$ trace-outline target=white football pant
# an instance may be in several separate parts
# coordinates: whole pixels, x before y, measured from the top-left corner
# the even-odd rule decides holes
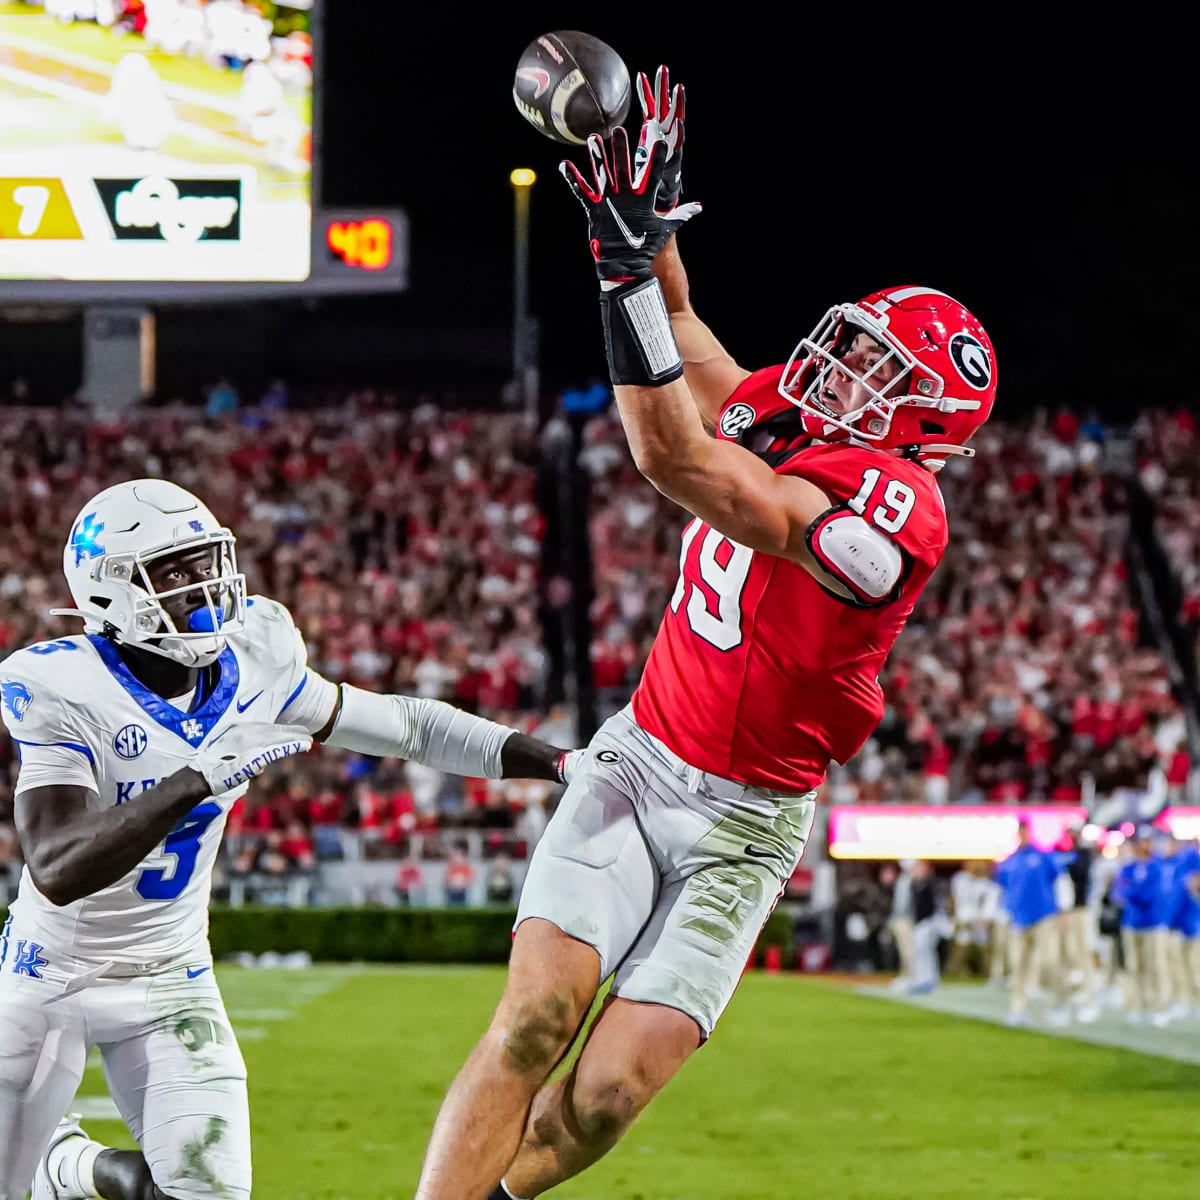
[[[248,1200],[251,1188],[251,1159],[245,1066],[209,963],[158,965],[151,971],[78,959],[21,939],[19,927],[8,927],[6,955],[0,963],[0,1200],[23,1200],[54,1130],[75,1097],[91,1047],[99,1046],[110,1094],[149,1165],[157,1188],[179,1200]]]
[[[786,794],[749,786],[694,769],[637,725],[628,707],[607,720],[589,744],[588,752],[535,849],[520,897],[516,926],[529,917],[544,918],[599,951],[603,979],[613,974],[612,993],[626,999],[677,1008],[694,1018],[707,1038],[733,994],[761,930],[801,857],[815,816],[814,794]]]

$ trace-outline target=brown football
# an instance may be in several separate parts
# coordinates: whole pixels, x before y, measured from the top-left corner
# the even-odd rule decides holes
[[[532,40],[520,56],[514,76],[513,98],[518,111],[533,127],[547,137],[566,145],[582,145],[593,132],[606,137],[624,122],[631,104],[631,81],[626,64],[611,46],[594,36],[578,31],[565,30],[546,33]]]

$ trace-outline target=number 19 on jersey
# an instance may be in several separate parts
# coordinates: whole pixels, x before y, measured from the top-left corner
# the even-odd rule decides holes
[[[677,613],[687,594],[685,613],[692,632],[720,650],[727,651],[739,645],[743,639],[742,618],[742,597],[753,559],[753,550],[733,541],[696,518],[685,529],[682,539],[679,578],[670,602],[670,610]],[[689,553],[702,528],[705,533],[700,543],[696,561],[700,580],[687,581],[686,575]]]

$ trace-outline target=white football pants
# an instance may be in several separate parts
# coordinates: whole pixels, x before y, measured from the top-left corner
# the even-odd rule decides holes
[[[803,853],[815,816],[814,792],[802,795],[773,792],[698,771],[637,725],[628,707],[607,720],[591,740],[587,754],[538,843],[520,895],[516,926],[532,916],[545,919],[598,950],[602,977],[613,976],[612,993],[625,999],[677,1008],[693,1018],[707,1038],[732,996],[761,930]]]
[[[99,1046],[110,1094],[149,1165],[157,1188],[179,1200],[247,1200],[252,1185],[246,1069],[209,963],[178,964],[145,973],[127,965],[83,961],[22,939],[19,929],[9,926],[0,969],[0,1200],[23,1200],[53,1132],[75,1097],[91,1047]]]

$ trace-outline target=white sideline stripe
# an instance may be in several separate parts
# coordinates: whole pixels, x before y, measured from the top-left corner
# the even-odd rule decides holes
[[[273,1009],[229,1008],[227,1012],[239,1042],[252,1042],[266,1040],[270,1031],[261,1024],[241,1025],[242,1021],[276,1022],[292,1020],[298,1013],[298,1009],[277,1008]],[[340,987],[344,983],[365,973],[362,968],[349,967],[326,979],[310,979],[297,983],[289,989],[291,997],[298,999],[301,1006]],[[78,1113],[83,1120],[122,1120],[116,1105],[108,1095],[76,1095],[69,1110]],[[102,1068],[102,1057],[98,1046],[93,1046],[89,1052],[85,1066],[86,1070]],[[247,978],[257,973],[246,971]]]
[[[240,1042],[265,1040],[269,1035],[269,1030],[260,1026],[235,1026],[235,1032],[236,1036]]]
[[[392,964],[378,964],[388,971],[400,974],[431,977],[462,976],[503,968],[503,964],[418,964],[394,963]]]
[[[0,45],[7,45],[30,54],[50,59],[94,73],[110,76],[115,73],[115,65],[33,39],[28,39],[16,34],[4,33],[0,35]],[[186,85],[174,83],[160,78],[168,97],[199,105],[232,116],[237,116],[238,108],[233,102],[199,91]],[[140,56],[150,59],[151,54],[144,54]]]
[[[1092,1024],[1074,1022],[1062,1027],[1036,1023],[1011,1030],[1016,1034],[1033,1033],[1125,1050],[1151,1056],[1200,1065],[1200,1021],[1194,1020],[1174,1022],[1164,1028],[1145,1026],[1132,1027],[1127,1024],[1123,1013],[1107,1010]],[[932,993],[916,997],[891,991],[887,986],[863,985],[852,989],[859,995],[896,1001],[929,1011],[977,1020],[1004,1026],[1007,1012],[1007,991],[970,984],[943,984]]]
[[[76,1096],[71,1103],[70,1112],[78,1114],[83,1121],[94,1120],[104,1120],[121,1121],[122,1119],[115,1103],[107,1096]]]
[[[0,65],[0,78],[22,86],[73,102],[82,102],[98,109],[105,107],[106,98],[68,84],[64,84],[6,65]],[[176,118],[172,124],[196,141],[202,141],[235,151],[247,158],[265,160],[265,152],[253,143],[244,143],[227,135]]]

